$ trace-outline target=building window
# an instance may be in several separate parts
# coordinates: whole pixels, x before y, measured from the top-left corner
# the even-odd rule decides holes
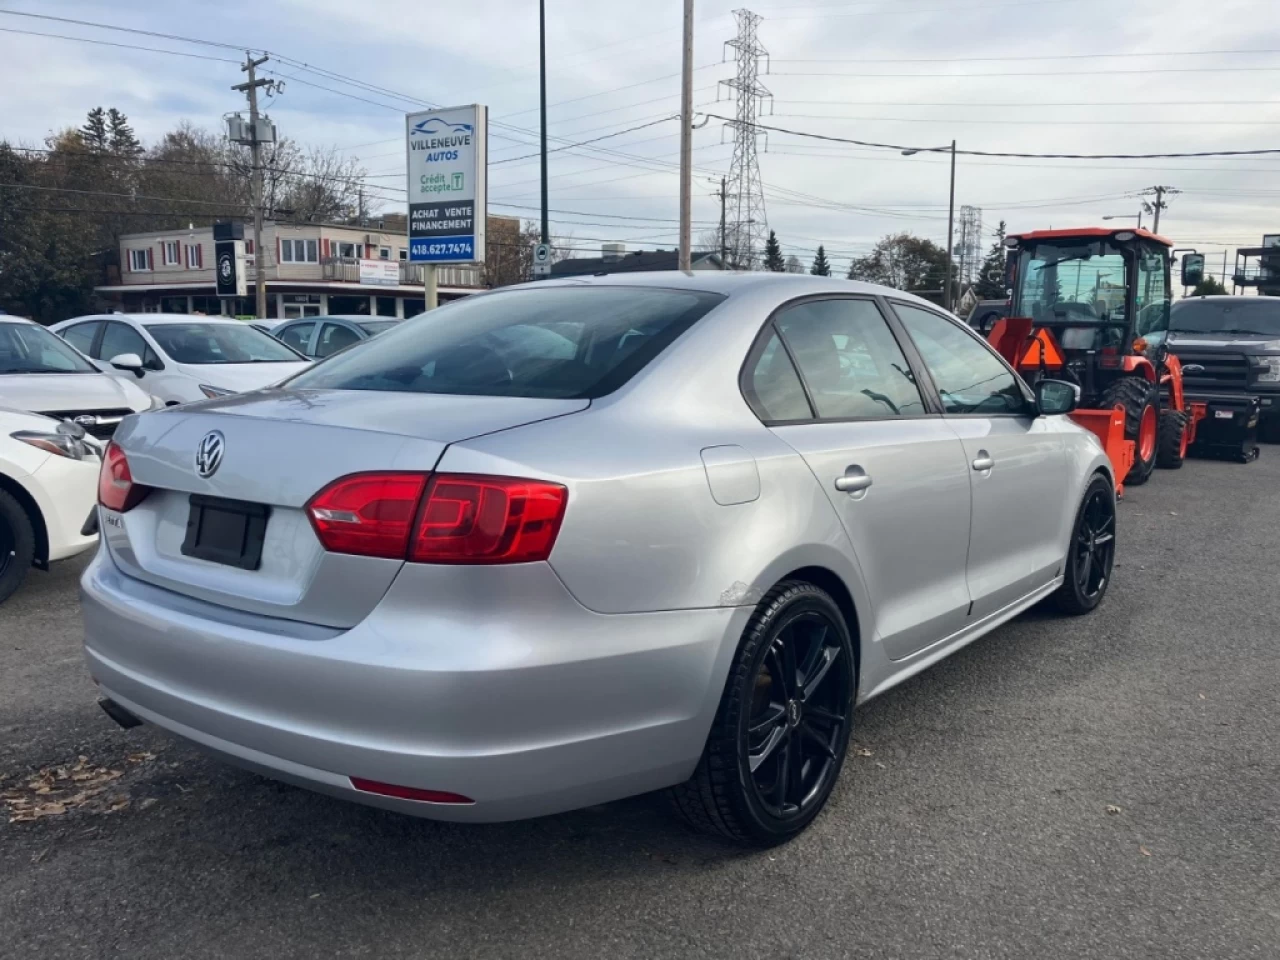
[[[379,247],[379,259],[384,260],[390,260],[391,258],[392,248],[387,246]]]
[[[202,260],[202,247],[198,244],[186,244],[186,264],[189,269],[201,269],[203,265]]]
[[[284,239],[280,240],[281,248],[281,263],[318,263],[318,244],[317,240],[292,239]]]
[[[153,262],[150,248],[132,249],[128,251],[128,257],[129,269],[134,272],[144,272],[151,271]]]
[[[408,252],[407,248],[398,248],[398,259],[402,262],[408,262]]]
[[[339,242],[338,247],[339,257],[346,259],[354,259],[358,258],[357,248],[357,244],[346,242]]]
[[[162,242],[163,260],[164,265],[169,266],[175,266],[180,264],[180,244],[178,240],[166,241]]]

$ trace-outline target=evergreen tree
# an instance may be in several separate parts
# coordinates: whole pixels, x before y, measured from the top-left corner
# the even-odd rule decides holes
[[[143,153],[143,149],[128,121],[127,116],[120,111],[113,107],[107,113],[107,124],[109,128],[109,145],[112,153],[122,157],[131,158],[137,157]]]
[[[980,299],[1003,299],[1006,295],[1004,280],[1005,267],[1008,251],[1004,244],[1006,233],[1006,222],[1001,219],[996,231],[995,240],[981,266],[979,279],[974,289]]]
[[[818,249],[810,271],[811,275],[828,277],[831,276],[831,268],[825,253],[824,246],[820,245]]]
[[[1226,295],[1228,292],[1225,285],[1212,276],[1205,276],[1201,283],[1196,286],[1192,292],[1192,296],[1209,296]]]
[[[786,266],[775,232],[771,229],[765,247],[764,267],[767,271],[776,272],[785,272]]]
[[[85,124],[77,133],[87,148],[94,152],[105,152],[108,147],[108,134],[106,116],[103,108],[99,105],[88,112]]]

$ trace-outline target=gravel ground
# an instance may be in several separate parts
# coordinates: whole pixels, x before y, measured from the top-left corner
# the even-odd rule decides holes
[[[509,957],[956,958],[1276,958],[1280,951],[1280,603],[1276,569],[1280,524],[1280,447],[1250,466],[1197,461],[1131,491],[1121,508],[1119,566],[1106,604],[1091,618],[1067,621],[1035,610],[861,709],[854,737],[869,755],[852,756],[831,804],[807,834],[783,849],[747,853],[688,833],[651,797],[525,823],[475,827],[435,824],[342,803],[232,770],[150,730],[120,731],[100,712],[79,655],[78,562],[33,578],[0,613],[0,794],[58,765],[95,795],[57,815],[0,825],[0,957]],[[100,767],[123,775],[101,783]]]

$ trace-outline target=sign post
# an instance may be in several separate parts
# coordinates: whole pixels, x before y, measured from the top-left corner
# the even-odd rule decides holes
[[[487,207],[487,107],[477,104],[409,114],[406,118],[409,262],[424,263],[424,292],[427,310],[437,306],[436,263],[482,263],[485,258],[485,234]]]
[[[532,272],[535,277],[542,277],[551,275],[551,246],[546,243],[539,243],[534,250],[532,261]]]

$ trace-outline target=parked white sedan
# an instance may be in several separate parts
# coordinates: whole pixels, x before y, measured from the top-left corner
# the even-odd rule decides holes
[[[112,314],[74,318],[54,325],[50,328],[105,369],[135,379],[144,389],[171,405],[249,391],[268,386],[301,371],[310,362],[306,357],[248,323],[231,318],[173,314]]]
[[[97,543],[95,506],[100,459],[98,450],[78,425],[0,406],[0,604],[15,592],[32,566],[46,570],[50,563],[79,554]]]

